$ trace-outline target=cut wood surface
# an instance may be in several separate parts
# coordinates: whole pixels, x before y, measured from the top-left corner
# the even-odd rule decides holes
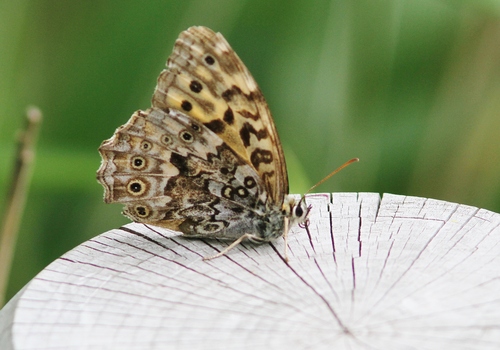
[[[500,349],[500,215],[487,210],[431,199],[385,194],[381,200],[379,194],[367,193],[308,194],[307,200],[313,207],[308,230],[294,227],[289,236],[289,263],[283,259],[284,240],[260,246],[245,242],[220,258],[208,261],[201,260],[225,248],[228,243],[221,241],[189,240],[174,232],[140,224],[131,224],[104,233],[80,245],[49,265],[0,311],[0,349],[231,349],[242,348],[301,349]]]

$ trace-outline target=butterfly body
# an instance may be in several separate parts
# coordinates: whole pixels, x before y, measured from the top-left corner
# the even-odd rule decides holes
[[[308,211],[303,200],[296,203],[293,197],[288,195],[288,181],[282,148],[266,102],[250,73],[222,36],[205,27],[192,27],[181,34],[167,63],[168,68],[161,73],[153,97],[152,108],[134,113],[128,122],[116,130],[112,138],[103,142],[99,149],[103,160],[97,174],[97,179],[105,188],[105,201],[125,203],[124,214],[136,221],[180,231],[187,237],[214,238],[233,240],[238,243],[244,239],[259,243],[271,241],[287,233],[291,225],[305,221]]]

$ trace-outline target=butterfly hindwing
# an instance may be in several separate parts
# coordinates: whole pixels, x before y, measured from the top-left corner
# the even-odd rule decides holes
[[[242,213],[252,217],[254,210],[263,210],[267,195],[263,185],[254,169],[248,165],[212,131],[180,112],[171,109],[167,112],[154,108],[149,110],[135,112],[127,124],[118,129],[113,137],[102,144],[100,150],[103,160],[101,167],[98,172],[98,179],[105,188],[105,202],[120,202],[125,204],[125,214],[137,222],[149,223],[177,230],[192,236],[216,234],[221,238],[236,239],[241,228],[237,228],[237,218],[241,219]]]

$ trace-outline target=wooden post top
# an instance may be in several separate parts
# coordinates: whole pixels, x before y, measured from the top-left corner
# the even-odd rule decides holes
[[[215,349],[224,348],[321,349],[499,349],[500,343],[500,215],[487,210],[431,199],[384,194],[382,199],[375,193],[308,194],[307,202],[313,206],[308,229],[294,227],[289,234],[289,263],[283,260],[283,239],[259,246],[249,243],[239,245],[225,256],[207,262],[201,259],[225,248],[230,242],[186,239],[175,232],[139,224],[131,224],[104,233],[80,245],[52,263],[20,291],[0,312],[0,349]]]

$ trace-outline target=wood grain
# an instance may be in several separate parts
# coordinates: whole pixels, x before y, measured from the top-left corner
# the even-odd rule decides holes
[[[168,349],[272,348],[315,349],[498,349],[500,345],[500,215],[483,209],[430,199],[385,194],[381,201],[378,194],[368,193],[309,194],[308,203],[314,205],[308,229],[294,228],[289,236],[290,260],[288,264],[283,259],[283,240],[261,246],[245,243],[230,251],[228,255],[211,261],[202,261],[202,257],[216,253],[226,246],[227,242],[188,240],[171,231],[134,224],[106,232],[80,245],[49,265],[0,311],[0,349]]]

